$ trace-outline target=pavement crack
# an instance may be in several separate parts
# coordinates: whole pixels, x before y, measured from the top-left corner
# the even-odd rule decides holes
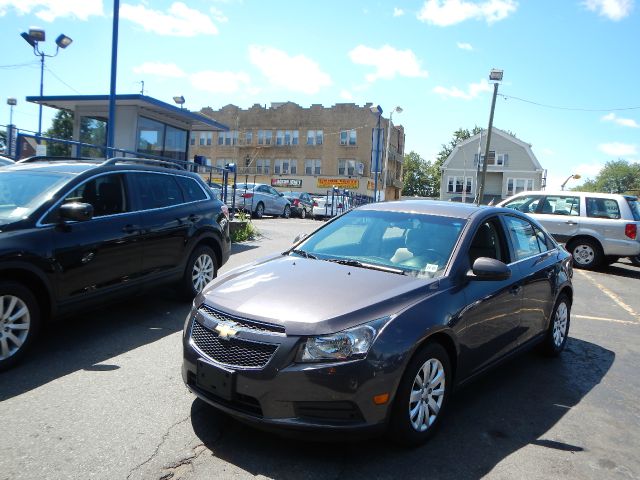
[[[163,435],[161,440],[156,447],[154,451],[146,460],[139,464],[130,471],[126,478],[129,480],[133,474],[154,459],[158,454],[162,446],[165,442],[169,436],[172,429],[181,424],[186,422],[191,418],[188,415],[187,417],[172,424]]]

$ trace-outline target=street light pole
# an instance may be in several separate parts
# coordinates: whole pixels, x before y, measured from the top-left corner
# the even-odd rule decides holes
[[[378,202],[378,181],[380,149],[380,128],[381,116],[383,112],[382,108],[379,105],[375,107],[370,107],[370,110],[378,115],[376,131],[376,135],[372,136],[372,140],[375,139],[376,143],[375,147],[376,149],[375,167],[374,178],[374,202]]]
[[[571,174],[561,185],[561,190],[564,191],[565,187],[569,180],[574,179],[580,179],[581,177],[581,175],[577,174]]]
[[[392,125],[393,127],[392,121],[392,117],[394,112],[402,113],[403,109],[397,105],[390,113],[389,122],[387,130],[387,135],[385,151],[385,156],[383,170],[383,186],[382,190],[384,193],[385,199],[386,201],[386,187],[388,171],[388,161],[390,140]]]
[[[116,89],[117,67],[118,32],[119,20],[119,0],[114,0],[112,31],[111,73],[110,78],[109,108],[107,130],[107,147],[106,156],[108,157],[114,154],[113,148],[114,146],[116,107]]]
[[[482,204],[485,191],[485,186],[487,167],[489,155],[493,120],[496,100],[497,96],[499,81],[501,81],[503,77],[503,70],[492,69],[490,73],[490,80],[495,80],[488,128],[486,146],[484,159],[482,163],[482,170],[477,203],[478,204]]]

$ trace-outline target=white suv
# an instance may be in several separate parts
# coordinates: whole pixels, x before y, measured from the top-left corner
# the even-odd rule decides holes
[[[560,191],[530,191],[517,194],[497,204],[527,213],[537,220],[560,242],[564,243],[573,256],[575,266],[579,268],[591,269],[616,262],[620,257],[629,257],[636,263],[640,254],[640,204],[636,196],[582,192]]]

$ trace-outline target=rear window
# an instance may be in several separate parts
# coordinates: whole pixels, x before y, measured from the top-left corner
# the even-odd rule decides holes
[[[615,219],[619,219],[621,218],[619,206],[617,201],[613,199],[603,198],[598,198],[586,197],[586,204],[587,216],[593,218]]]
[[[207,197],[203,190],[195,179],[180,176],[176,176],[176,178],[181,187],[183,191],[184,197],[186,202],[192,202],[202,200],[206,200]]]
[[[627,201],[632,212],[634,220],[636,221],[640,221],[640,203],[639,203],[637,198],[627,198]]]

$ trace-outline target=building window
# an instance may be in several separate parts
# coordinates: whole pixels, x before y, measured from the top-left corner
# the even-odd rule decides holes
[[[297,130],[293,130],[291,133],[292,146],[293,145],[298,145],[299,143],[299,131]]]
[[[211,132],[204,132],[204,133],[206,137],[206,144],[207,146],[211,146],[212,145],[212,141],[213,133]]]
[[[356,167],[356,160],[351,160],[341,159],[338,163],[338,175],[343,176],[351,176],[355,175]]]
[[[199,144],[200,146],[204,146],[205,144],[205,136],[204,132],[200,132],[199,137]]]
[[[533,183],[534,183],[532,179],[528,179],[508,178],[507,181],[507,195],[509,196],[525,191],[533,191]]]
[[[463,189],[466,194],[471,194],[473,191],[473,177],[469,176],[466,177],[466,183],[465,181],[465,177],[461,176],[448,176],[447,187],[447,193],[463,193]]]
[[[223,145],[228,146],[233,145],[237,145],[238,141],[238,130],[222,132],[218,133],[218,145]],[[206,140],[209,142],[209,139]]]
[[[284,143],[284,131],[281,130],[277,130],[276,133],[276,145],[278,146],[282,146]]]
[[[509,154],[498,154],[494,151],[489,151],[489,156],[488,165],[508,166],[509,158]],[[474,165],[477,166],[478,164],[478,158],[480,158],[480,166],[482,166],[484,159],[485,155],[481,154],[479,157],[477,153],[474,156]]]
[[[155,120],[139,116],[137,130],[137,152],[162,156],[177,160],[185,160],[188,139],[186,130],[179,129]],[[80,136],[83,141],[87,140]]]
[[[272,144],[272,140],[273,132],[270,130],[258,130],[258,144],[261,145],[270,145]]]
[[[270,159],[258,159],[256,162],[256,173],[258,174],[262,174],[266,175],[270,174]]]
[[[246,131],[245,136],[245,144],[247,145],[251,145],[253,142],[253,132],[249,130],[250,131]]]
[[[307,145],[322,145],[323,143],[323,130],[308,130],[307,133]]]
[[[274,174],[286,174],[297,175],[297,160],[293,159],[277,159],[274,163]]]
[[[357,132],[354,128],[350,130],[344,130],[340,131],[340,145],[344,145],[355,146],[357,143]]]
[[[215,165],[216,167],[221,169],[225,168],[225,165],[229,163],[233,163],[233,161],[232,159],[224,158],[218,158],[217,160],[216,158],[216,163]]]
[[[308,175],[321,175],[321,160],[319,159],[308,159],[306,160],[305,161],[305,174]]]
[[[196,144],[196,132],[192,132],[194,131],[190,132],[190,145],[193,146]]]

